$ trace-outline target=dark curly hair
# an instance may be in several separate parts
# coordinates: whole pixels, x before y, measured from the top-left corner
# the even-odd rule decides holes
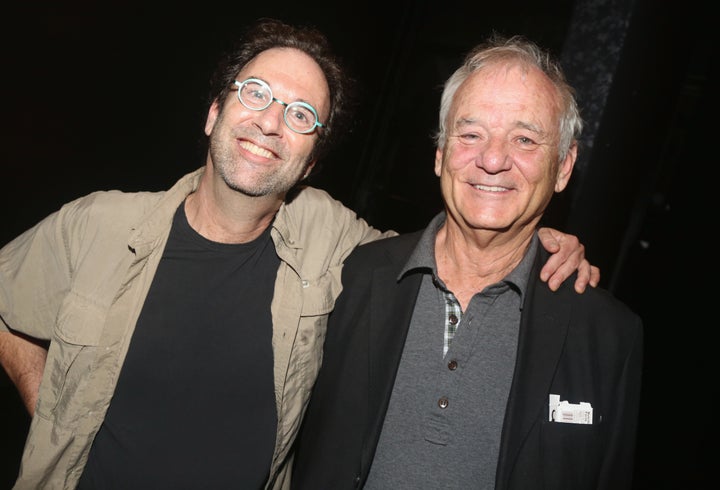
[[[235,43],[224,54],[211,78],[208,105],[217,100],[222,104],[228,96],[235,78],[245,65],[262,52],[274,48],[295,48],[307,54],[320,66],[328,83],[330,95],[330,110],[325,127],[318,131],[318,138],[311,157],[321,160],[344,131],[349,121],[348,109],[352,81],[346,73],[339,59],[333,52],[325,35],[312,26],[292,26],[276,19],[262,18],[246,30],[244,36]]]

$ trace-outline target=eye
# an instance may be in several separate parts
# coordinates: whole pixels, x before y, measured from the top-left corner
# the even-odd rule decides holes
[[[251,101],[259,103],[263,103],[267,102],[269,95],[268,90],[263,85],[256,83],[250,82],[245,85],[242,89],[242,97],[249,102]]]
[[[265,98],[265,92],[261,89],[251,89],[251,88],[247,90],[249,97],[259,100],[264,100]]]
[[[298,121],[299,122],[305,123],[309,121],[310,117],[308,111],[302,108],[299,108],[295,107],[291,112],[292,117]]]
[[[291,128],[301,132],[309,131],[315,126],[317,118],[313,111],[303,103],[299,102],[294,102],[289,105],[286,114],[286,121]]]
[[[458,135],[458,138],[462,143],[471,144],[478,142],[480,140],[480,136],[478,133],[468,132],[466,133],[462,133]]]
[[[533,146],[537,145],[537,142],[533,139],[527,136],[520,136],[514,139],[521,146],[526,147]]]

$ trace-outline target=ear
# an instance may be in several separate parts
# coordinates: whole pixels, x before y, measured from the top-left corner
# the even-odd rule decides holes
[[[577,156],[578,147],[577,142],[574,142],[569,149],[567,154],[563,162],[559,166],[556,178],[555,188],[555,192],[559,193],[565,189],[568,183],[572,173]]]
[[[211,133],[216,121],[217,117],[219,113],[219,108],[218,101],[216,98],[212,103],[209,109],[206,121],[204,130],[206,135],[209,136]]]
[[[300,180],[304,180],[305,179],[309,176],[317,161],[316,159],[312,159],[307,165],[304,173]]]
[[[434,169],[436,176],[441,177],[442,165],[443,153],[442,149],[438,147],[436,150]]]

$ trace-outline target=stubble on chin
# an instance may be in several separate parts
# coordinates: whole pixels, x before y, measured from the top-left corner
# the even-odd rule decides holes
[[[222,135],[217,130],[217,125],[209,136],[209,152],[213,167],[215,172],[230,189],[251,197],[261,197],[269,195],[284,195],[299,182],[308,168],[307,157],[304,163],[299,160],[289,165],[285,164],[277,164],[264,167],[247,162],[235,151],[233,145],[238,135],[227,135],[228,140],[233,142],[228,144]]]
[[[210,154],[215,172],[230,189],[250,197],[261,197],[271,195],[284,195],[299,182],[307,167],[298,163],[298,170],[290,173],[287,168],[280,170],[276,167],[259,168],[250,164],[244,167],[240,157],[217,147],[211,148]]]

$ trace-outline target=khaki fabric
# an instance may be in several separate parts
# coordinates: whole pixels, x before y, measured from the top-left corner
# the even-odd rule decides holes
[[[107,411],[138,317],[164,249],[175,210],[198,185],[203,168],[185,176],[167,191],[131,193],[116,191],[96,192],[69,203],[0,249],[0,329],[11,329],[51,342],[38,401],[23,454],[19,476],[14,489],[74,489],[86,463],[91,445]],[[272,307],[275,393],[278,413],[277,436],[271,471],[271,481],[283,465],[299,427],[321,360],[327,319],[341,290],[340,275],[343,261],[357,245],[395,233],[380,233],[322,190],[307,187],[299,189],[279,210],[270,233],[281,261],[277,274]]]

